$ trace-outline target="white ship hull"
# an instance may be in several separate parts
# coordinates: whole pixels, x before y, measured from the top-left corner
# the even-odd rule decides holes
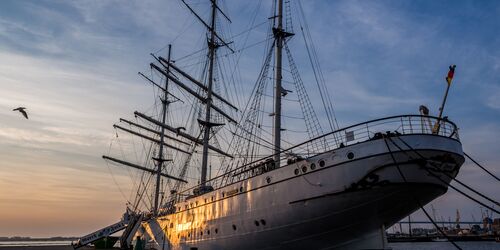
[[[150,219],[144,223],[141,232],[150,242],[150,246],[154,249],[308,249],[333,249],[386,248],[386,243],[382,228],[390,226],[419,208],[419,202],[424,205],[446,192],[450,178],[456,176],[464,160],[461,144],[457,139],[434,135],[416,134],[418,135],[401,135],[402,139],[411,146],[412,150],[396,137],[393,140],[399,148],[390,143],[390,152],[384,139],[370,140],[334,150],[273,170],[176,204],[176,213]],[[423,162],[416,152],[431,160]],[[444,175],[438,171],[446,171],[448,176]],[[406,180],[401,177],[399,166]],[[314,162],[315,170],[310,168]],[[391,155],[396,158],[396,165]],[[428,170],[433,167],[436,171]]]

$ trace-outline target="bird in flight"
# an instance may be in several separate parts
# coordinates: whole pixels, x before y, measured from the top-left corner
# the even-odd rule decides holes
[[[19,107],[12,110],[15,111],[19,111],[27,120],[28,118],[28,116],[26,111],[24,110],[27,108],[23,107]]]

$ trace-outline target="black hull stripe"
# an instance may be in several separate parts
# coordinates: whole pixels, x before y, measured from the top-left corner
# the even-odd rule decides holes
[[[382,186],[378,186],[374,187],[373,188],[373,189],[378,188],[394,186],[401,186],[406,187],[404,186],[413,187],[419,187],[423,186],[428,187],[434,186],[437,189],[442,189],[445,193],[448,189],[448,188],[442,185],[431,183],[409,182],[403,183],[405,182],[400,182],[402,183],[388,183]],[[303,199],[290,202],[288,204],[292,204],[313,200],[332,196],[336,196],[348,193],[352,193],[365,191],[372,188],[366,188],[362,189],[350,190],[345,190],[343,191],[330,193],[318,196],[311,197]]]

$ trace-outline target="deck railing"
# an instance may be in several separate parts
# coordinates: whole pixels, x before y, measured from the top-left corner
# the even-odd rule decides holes
[[[430,134],[453,138],[459,140],[457,125],[446,119],[441,119],[432,116],[410,115],[401,115],[399,116],[394,116],[377,119],[361,123],[346,127],[325,135],[324,136],[328,143],[328,145],[340,146],[338,142],[342,143],[345,146],[365,141],[377,136],[378,133],[395,132],[403,135],[414,134]]]
[[[360,123],[330,132],[291,147],[280,152],[282,160],[281,166],[284,166],[292,162],[311,157],[315,155],[339,148],[351,145],[373,139],[381,138],[386,132],[397,133],[402,135],[417,134],[426,134],[447,137],[459,140],[458,129],[455,123],[446,119],[439,119],[438,117],[417,115],[399,115],[372,120]],[[211,189],[217,189],[251,177],[257,175],[274,170],[274,164],[270,160],[274,155],[270,155],[261,159],[235,168],[223,174],[206,181]],[[195,196],[205,192],[197,193],[201,185],[190,188],[179,193],[180,196],[189,197]]]

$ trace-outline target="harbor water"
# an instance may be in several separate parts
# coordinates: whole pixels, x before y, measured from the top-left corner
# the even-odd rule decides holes
[[[389,243],[389,246],[394,250],[456,250],[456,247],[452,243],[448,242],[403,242],[399,243]],[[465,250],[500,250],[500,243],[495,242],[491,241],[486,241],[482,242],[455,242],[458,246]]]

